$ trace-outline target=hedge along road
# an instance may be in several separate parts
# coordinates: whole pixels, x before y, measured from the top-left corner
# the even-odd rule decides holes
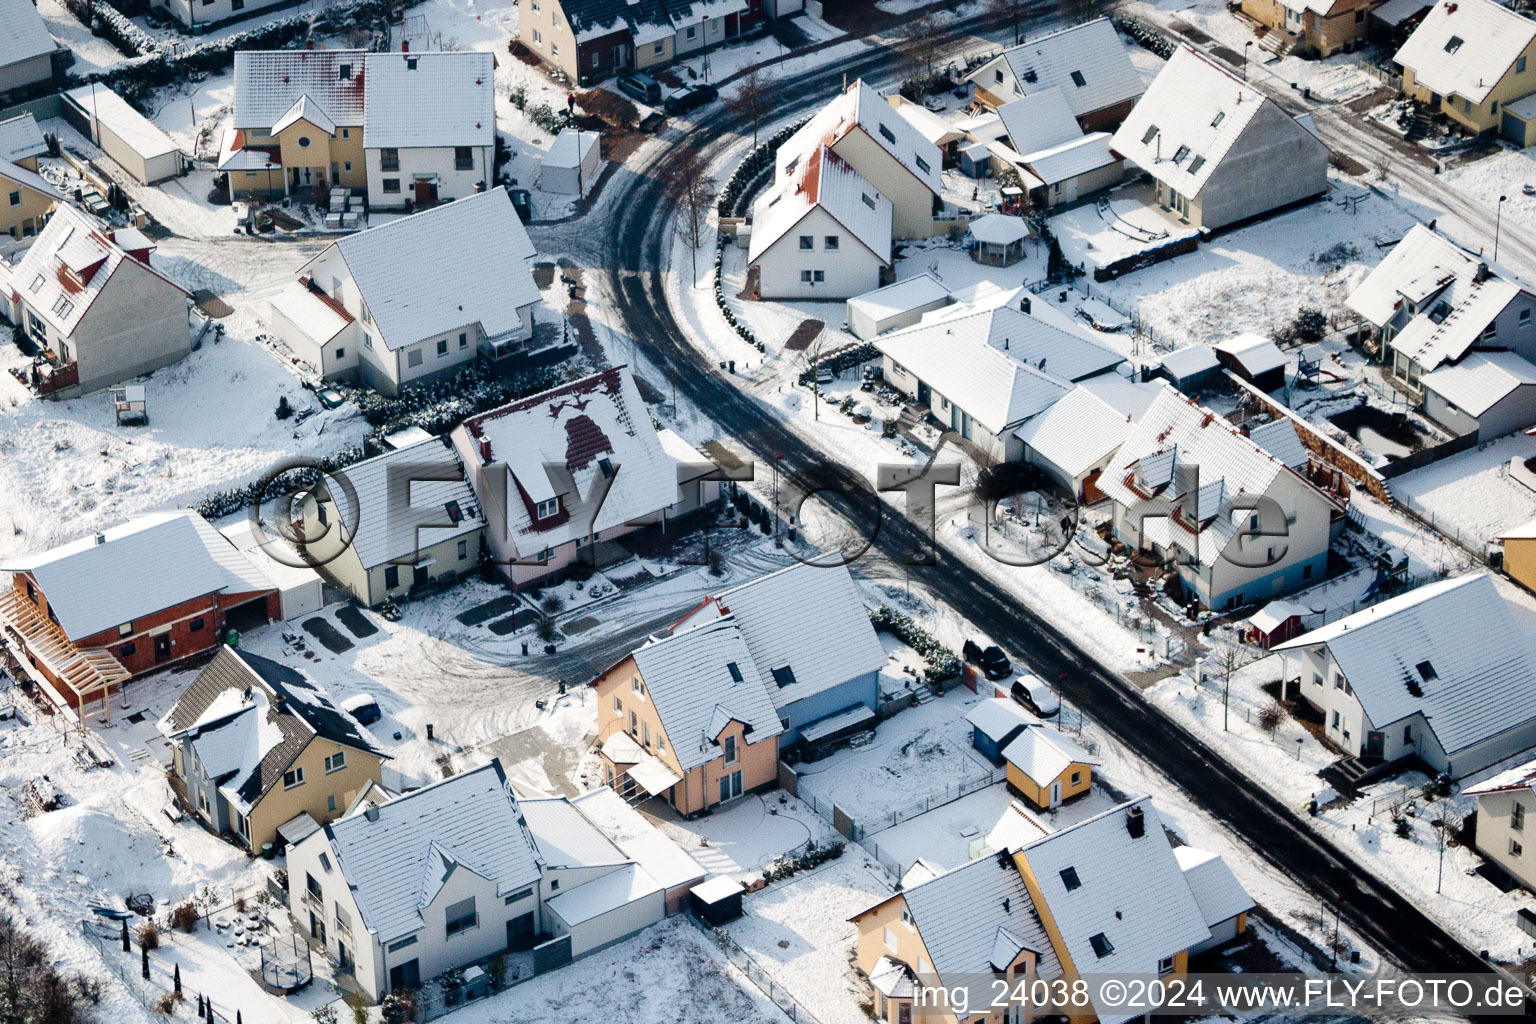
[[[1027,655],[1044,677],[1081,680],[1085,710],[1119,742],[1149,762],[1274,865],[1324,902],[1337,904],[1349,927],[1409,971],[1481,971],[1488,966],[1394,889],[1365,872],[1271,795],[1254,787],[1222,757],[1138,695],[1130,683],[1103,668],[1033,610],[987,576],[940,551],[937,566],[914,566],[911,573],[933,594],[984,631]],[[715,368],[710,359],[692,345],[664,295],[663,273],[673,234],[663,182],[682,145],[696,147],[707,161],[717,160],[745,125],[719,108],[628,176],[617,209],[616,242],[604,255],[624,328],[662,375],[766,466],[779,454],[781,479],[805,490],[834,489],[842,493],[851,532],[867,533],[878,524],[871,552],[900,565],[906,552],[925,549],[927,541],[902,514],[874,493],[871,482],[818,450]],[[900,66],[901,56],[890,49],[798,76],[777,113],[807,112],[827,102],[848,81],[862,76],[889,77]],[[948,29],[952,53],[960,52],[959,34],[999,29],[1002,19],[985,15],[956,20]],[[1048,21],[1055,7],[1045,3],[1033,5],[1032,24]]]

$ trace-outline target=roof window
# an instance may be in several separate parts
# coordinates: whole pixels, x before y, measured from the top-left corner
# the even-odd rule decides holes
[[[732,682],[739,683],[743,681],[743,676],[737,662],[731,661],[726,664],[727,671],[729,672]]]
[[[1452,35],[1446,42],[1444,48],[1445,52],[1452,54],[1456,53],[1463,44],[1464,40],[1461,37]]]
[[[1149,144],[1158,133],[1159,129],[1154,123],[1148,127],[1142,138],[1142,144]]]
[[[1079,71],[1075,70],[1071,72],[1070,77],[1075,86],[1080,88],[1085,86],[1086,82],[1083,74]]]
[[[1113,953],[1114,949],[1112,944],[1105,934],[1101,932],[1091,936],[1089,941],[1096,956],[1101,959]]]
[[[796,680],[793,670],[788,664],[771,669],[771,674],[779,687],[785,687],[794,684]]]
[[[1079,876],[1074,867],[1068,867],[1060,870],[1060,877],[1067,891],[1071,891],[1081,887],[1081,882]]]

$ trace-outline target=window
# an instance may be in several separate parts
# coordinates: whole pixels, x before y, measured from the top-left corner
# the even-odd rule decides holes
[[[448,351],[448,342],[446,339],[442,339],[437,342],[436,350],[439,357],[447,356]]]
[[[1142,144],[1149,144],[1158,132],[1158,127],[1154,124],[1148,127],[1142,138]]]
[[[341,128],[341,139],[350,139],[350,128]],[[346,166],[349,171],[352,167],[349,161]]]
[[[16,207],[21,205],[21,194],[20,190],[17,190],[9,192],[9,205],[12,207]]]
[[[29,287],[29,290],[34,293],[38,292],[45,280],[44,275],[39,273],[35,278]],[[1523,312],[1529,313],[1528,310]]]
[[[623,706],[621,698],[616,693],[613,698],[613,708],[615,713],[622,716],[623,710]]]
[[[284,789],[290,789],[295,788],[305,783],[305,773],[302,766],[297,766],[285,772],[283,777]]]
[[[119,636],[127,636],[133,633],[133,624],[130,622],[119,625]]]
[[[610,459],[606,456],[603,456],[598,459],[598,467],[604,478],[611,478],[614,472],[613,465]]]
[[[533,39],[536,44],[542,43],[542,37],[540,31],[537,29],[533,29]]]
[[[1000,84],[1004,82],[1004,75],[1002,69],[994,69],[994,81],[996,84]]]
[[[1176,151],[1172,159],[1176,165],[1181,164],[1189,155],[1190,151],[1188,146],[1181,145]]]
[[[1114,950],[1113,945],[1104,933],[1096,933],[1090,937],[1090,944],[1096,956],[1101,959],[1111,954]]]
[[[633,710],[629,714],[629,732],[633,735],[638,734],[638,719],[637,715]]]
[[[1303,566],[1303,579],[1308,580],[1312,578],[1313,572],[1313,566],[1310,564]]]
[[[1509,842],[1509,854],[1514,857],[1518,857],[1522,856],[1523,850],[1522,844],[1515,839],[1511,838]]]
[[[510,905],[533,894],[533,886],[528,886],[507,895],[504,899],[504,905]]]
[[[810,235],[799,235],[799,246],[800,250],[807,251],[814,249],[814,238]]]
[[[1452,35],[1447,41],[1444,46],[1444,51],[1453,54],[1457,52],[1463,44],[1464,40],[1461,37]]]
[[[130,642],[122,645],[119,649],[120,656],[125,657],[132,657],[136,652],[136,643]]]
[[[306,873],[306,893],[318,900],[323,898],[322,891],[320,885],[313,875]]]
[[[468,146],[457,146],[455,149],[455,169],[460,170],[472,170],[474,166],[474,161],[473,148]]]
[[[784,687],[794,684],[796,680],[792,667],[785,665],[770,670],[774,680],[779,687]]]
[[[697,32],[697,26],[689,25],[686,30],[686,38],[692,40],[696,38]]]
[[[724,762],[728,765],[737,763],[739,754],[737,738],[734,736],[727,736],[724,740]]]
[[[1517,59],[1515,69],[1517,74],[1525,73],[1527,61],[1526,56],[1522,56]]]
[[[346,760],[345,751],[339,751],[334,754],[326,757],[324,765],[327,774],[341,770],[346,767]]]
[[[415,367],[420,366],[423,361],[423,353],[421,349],[412,349],[407,352],[407,363],[408,367]]]
[[[335,358],[338,360],[345,359],[346,351],[344,347],[338,347],[335,354]]]
[[[869,194],[866,193],[861,196],[863,202],[868,208],[872,210],[876,209],[876,203],[874,198]]]
[[[1071,776],[1071,784],[1075,786],[1081,784],[1082,778],[1082,772],[1080,771],[1074,771]]]
[[[802,283],[808,284],[813,283],[813,272],[810,270],[802,270],[800,278]]]
[[[461,561],[467,558],[467,540],[460,540],[457,545],[457,558]]]
[[[664,41],[657,41],[653,47],[653,55],[658,56],[664,55],[665,51]]]
[[[1080,878],[1074,867],[1069,867],[1060,870],[1060,877],[1067,891],[1073,891],[1081,886]]]
[[[382,181],[382,191],[385,193],[398,193],[401,191],[399,178],[384,178]]]
[[[449,905],[446,912],[446,936],[450,938],[454,936],[478,927],[478,916],[475,909],[475,900],[473,896],[465,900]]]
[[[733,683],[739,683],[743,681],[743,676],[737,663],[733,661],[727,663],[726,667]]]
[[[1173,973],[1174,969],[1174,958],[1171,956],[1160,958],[1158,964],[1158,971],[1159,975],[1165,975]]]
[[[558,891],[561,882],[557,879],[553,879],[550,884],[550,891],[553,892]]]
[[[380,148],[380,154],[381,170],[386,171],[399,171],[399,156],[397,148]]]
[[[893,144],[897,141],[894,133],[882,122],[878,128],[879,134],[889,143]]]
[[[1079,71],[1075,70],[1071,72],[1070,77],[1074,85],[1080,88],[1085,86],[1086,82],[1083,74]]]
[[[594,69],[600,69],[600,55],[596,52],[591,53],[591,67]]]
[[[814,283],[822,283],[825,279],[824,270],[815,270],[813,273],[813,279]]]
[[[1531,319],[1531,310],[1527,308],[1519,311],[1518,321],[1522,327],[1528,325]]]
[[[930,165],[920,156],[915,156],[914,160],[919,169],[925,174],[931,171]]]
[[[650,730],[648,721],[642,721],[642,732],[641,741],[643,746],[649,748],[651,744]]]
[[[1336,731],[1340,728],[1340,713],[1337,709],[1332,712],[1332,717],[1331,728]]]
[[[392,953],[409,947],[418,941],[418,936],[412,935],[393,943],[388,946],[388,951]]]
[[[1419,662],[1415,667],[1417,671],[1424,681],[1430,681],[1437,678],[1437,674],[1431,662],[1427,660]]]
[[[559,509],[559,502],[558,498],[552,498],[538,502],[536,510],[536,518],[541,519],[547,518],[556,515]]]
[[[883,939],[885,947],[892,952],[897,951],[898,947],[897,937],[891,928],[887,927],[883,929]]]
[[[632,678],[632,691],[637,694],[643,696],[644,694],[644,686],[639,676],[637,676]]]
[[[25,586],[28,599],[35,605],[37,602],[37,598],[35,588],[31,581],[27,581]]]
[[[459,347],[461,350],[467,347],[467,332],[460,332],[458,339]]]
[[[298,147],[301,149],[306,149],[311,147],[311,139],[307,136],[300,136],[297,140]]]
[[[352,76],[352,65],[349,63],[343,63],[339,65],[338,74],[340,80],[350,80]]]
[[[407,69],[413,71],[418,68],[419,58],[414,56],[408,56],[406,59],[406,63]]]
[[[824,249],[828,251],[838,251],[840,244],[840,236],[836,235],[828,235],[824,237]]]
[[[539,0],[532,0],[531,7],[531,11],[534,13],[539,13],[540,7]]]
[[[1413,744],[1413,733],[1412,724],[1404,726],[1403,741],[1404,744]]]
[[[665,753],[666,747],[665,736],[659,733],[656,739],[656,748],[658,754]]]
[[[335,812],[337,808],[336,805],[336,796],[333,794],[327,796],[327,812]]]
[[[901,920],[903,924],[909,927],[913,926],[914,922],[914,919],[908,908],[904,906],[901,912]]]
[[[1518,831],[1523,830],[1523,825],[1525,814],[1523,804],[1516,802],[1512,804],[1510,818],[1510,829]]]
[[[61,318],[68,316],[72,310],[73,306],[73,302],[64,296],[60,296],[53,306],[53,312]]]
[[[385,568],[385,584],[387,589],[396,589],[399,585],[399,566],[392,565]]]

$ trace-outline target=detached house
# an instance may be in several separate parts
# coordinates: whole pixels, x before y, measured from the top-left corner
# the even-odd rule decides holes
[[[403,386],[453,374],[480,357],[494,362],[526,354],[533,339],[534,309],[540,299],[529,265],[534,248],[505,190],[499,188],[339,239],[298,268],[295,279],[271,301],[272,331],[303,361],[327,379],[355,379],[385,394],[397,394]]]
[[[1003,167],[1013,167],[1028,193],[1031,205],[1039,210],[1074,202],[1082,197],[1121,182],[1124,172],[1123,160],[1110,150],[1110,133],[1103,131],[1084,133],[1060,87],[1039,90],[997,107],[998,124],[977,130],[985,140],[1000,127],[1005,134],[997,141],[988,142],[989,168],[995,173]]]
[[[432,584],[446,584],[478,568],[484,525],[474,493],[449,438],[445,434],[347,466],[344,474],[351,489],[324,482],[304,503],[302,525],[305,552],[331,578],[369,608]]]
[[[1273,37],[1266,35],[1260,45],[1282,57],[1294,52],[1301,56],[1326,58],[1341,50],[1350,50],[1366,41],[1370,32],[1369,15],[1380,0],[1242,0],[1241,12],[1271,31]]]
[[[295,841],[341,815],[367,786],[379,783],[384,754],[373,737],[300,672],[259,656],[221,646],[158,725],[173,747],[172,787],[184,804],[216,834],[231,834],[252,853],[260,853],[266,844]]]
[[[1474,134],[1499,130],[1523,147],[1536,140],[1530,105],[1515,103],[1536,93],[1536,22],[1493,0],[1439,0],[1392,58],[1403,69],[1402,92],[1433,112],[1442,113]],[[1513,117],[1504,110],[1515,105]]]
[[[36,6],[31,0],[0,0],[0,107],[11,105],[52,90],[54,74],[53,64],[55,52],[59,50]]]
[[[735,38],[761,17],[758,0],[530,0],[520,9],[519,41],[547,64],[563,72],[572,82],[584,87],[625,71],[662,67],[681,58]]]
[[[877,1020],[897,1024],[938,1012],[966,1024],[1023,1020],[1027,1009],[989,1006],[998,993],[994,979],[1028,993],[1036,980],[1050,982],[1100,974],[1162,976],[1187,973],[1190,956],[1245,932],[1252,901],[1218,855],[1173,849],[1151,799],[1143,796],[1051,834],[1007,848],[911,886],[852,917],[858,933],[856,964],[871,986]],[[918,1005],[918,987],[964,987],[971,996],[964,1016],[953,1008]],[[1090,1009],[1058,1007],[1075,1022],[1117,1024],[1140,1016],[1119,1007],[1095,1006]],[[1043,1015],[1053,1008],[1028,1007],[1030,1017]]]
[[[1348,754],[1373,763],[1416,756],[1436,772],[1462,778],[1536,745],[1536,661],[1525,633],[1487,573],[1480,573],[1424,585],[1271,648],[1284,656],[1284,681],[1325,716],[1326,738]]]
[[[55,203],[63,199],[55,187],[38,173],[40,156],[46,153],[46,144],[32,114],[28,113],[0,122],[0,230],[15,239],[33,236],[40,232]]]
[[[70,205],[60,204],[39,236],[15,264],[0,263],[0,307],[41,352],[33,360],[32,383],[37,392],[59,399],[79,397],[171,365],[191,353],[188,319],[189,293],[155,268],[150,260],[155,244],[135,228],[106,228]]]
[[[1229,422],[1165,385],[1099,476],[1096,487],[1112,500],[1114,537],[1133,551],[1150,551],[1173,565],[1186,599],[1213,610],[1264,601],[1323,579],[1334,522],[1342,522],[1343,509],[1304,476],[1306,467],[1295,468],[1269,452]]]
[[[1525,828],[1528,813],[1536,809],[1536,762],[1528,761],[1463,790],[1463,795],[1477,797],[1476,840],[1477,851],[1529,891],[1536,888],[1536,844],[1529,854],[1525,849],[1531,830]]]
[[[1328,149],[1310,126],[1289,114],[1266,94],[1192,49],[1181,47],[1163,68],[1112,137],[1110,148],[1150,176],[1156,182],[1158,202],[1194,227],[1210,231],[1227,228],[1318,198],[1327,191]]]
[[[657,430],[628,369],[616,367],[471,417],[453,430],[452,438],[486,520],[485,541],[493,560],[511,583],[518,586],[561,571],[580,559],[586,565],[605,564],[623,552],[608,542],[647,525],[659,524],[697,510],[719,499],[719,484],[702,479],[713,471],[713,464],[674,433]]]
[[[12,574],[12,588],[0,600],[0,638],[19,670],[58,706],[83,712],[86,705],[100,699],[109,715],[107,699],[123,681],[218,646],[230,630],[247,631],[280,617],[278,591],[232,543],[198,515],[183,511],[140,515],[126,523],[47,551],[10,560],[2,568]]]
[[[1536,289],[1507,270],[1465,250],[1427,226],[1415,225],[1349,296],[1346,304],[1376,329],[1392,380],[1418,398],[1426,414],[1455,434],[1477,433],[1480,440],[1490,440],[1536,422]]]
[[[995,109],[1011,101],[1048,89],[1058,89],[1085,132],[1109,131],[1121,122],[1144,91],[1141,76],[1133,65],[1128,52],[1108,18],[1100,18],[1011,47],[965,77],[973,85],[976,102]]]
[[[461,199],[489,189],[493,181],[495,143],[494,56],[481,50],[460,52],[371,54],[366,64],[364,139],[370,209],[425,208],[445,200]]]

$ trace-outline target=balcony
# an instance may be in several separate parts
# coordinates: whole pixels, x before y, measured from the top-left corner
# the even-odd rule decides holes
[[[17,670],[40,689],[71,720],[92,701],[99,700],[110,722],[110,696],[130,675],[129,671],[106,650],[78,647],[30,601],[17,590],[7,590],[0,598],[0,641],[12,656]]]
[[[12,368],[12,375],[24,386],[39,396],[46,396],[77,385],[79,381],[78,363],[62,360],[52,349],[44,349],[33,356],[32,366],[26,369]],[[35,339],[31,339],[36,344],[42,344]]]
[[[317,911],[323,912],[323,902],[321,897],[314,892],[306,888],[302,898],[303,903]]]

